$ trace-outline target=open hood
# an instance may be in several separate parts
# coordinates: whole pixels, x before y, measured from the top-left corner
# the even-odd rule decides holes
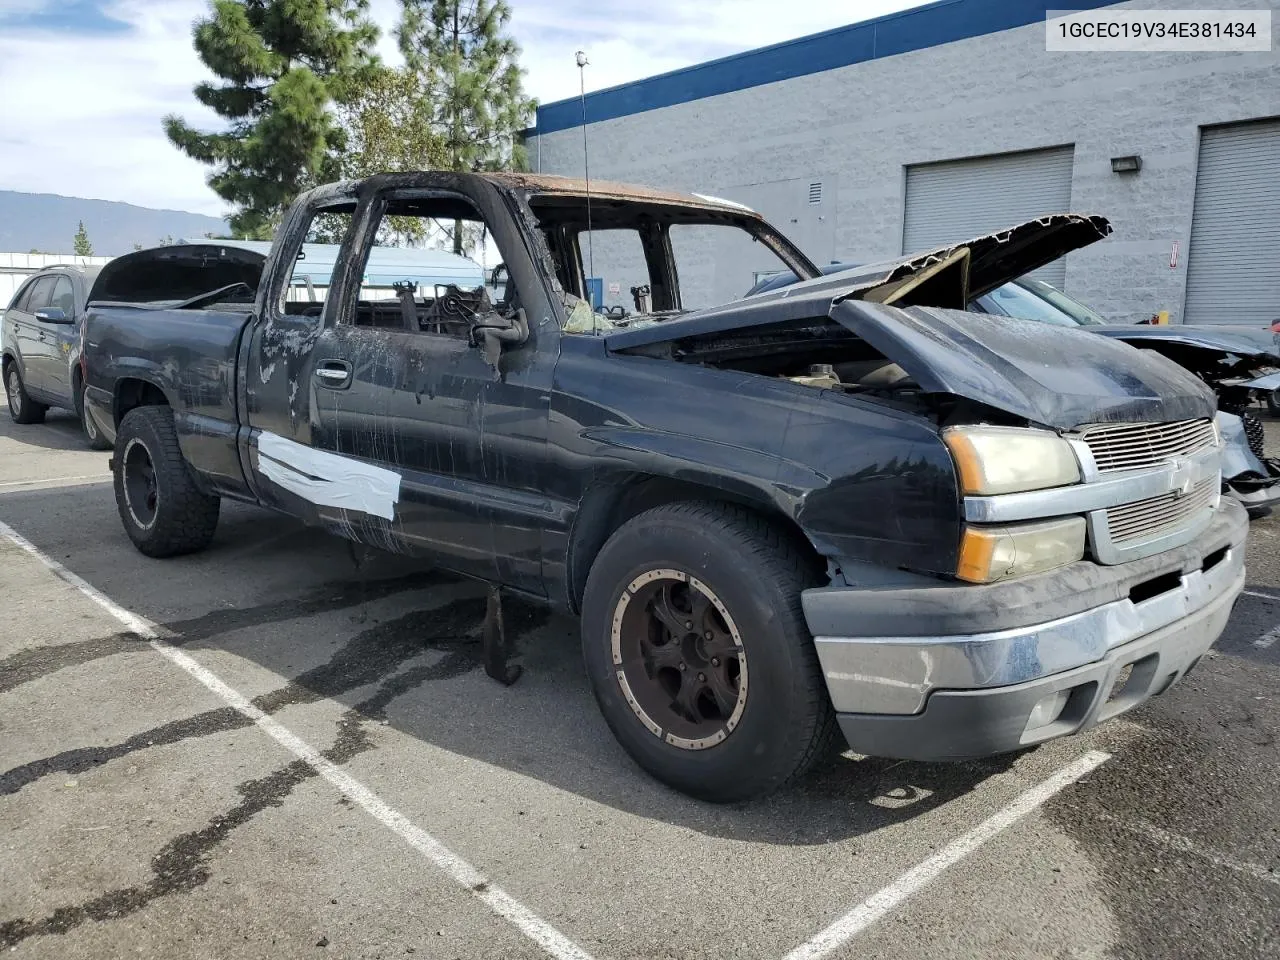
[[[917,304],[961,309],[972,299],[1072,251],[1110,235],[1111,227],[1104,217],[1058,213],[926,253],[855,267],[661,322],[617,329],[605,335],[608,348],[615,350],[744,327],[826,315],[833,301],[853,298],[900,305]]]
[[[922,255],[836,273],[645,327],[614,330],[604,337],[609,351],[653,352],[654,347],[675,358],[697,355],[699,343],[740,336],[748,352],[754,339],[766,344],[769,329],[794,323],[801,327],[823,317],[837,323],[901,368],[921,391],[966,398],[1038,424],[1064,430],[1095,422],[1155,422],[1214,417],[1217,401],[1204,382],[1166,358],[1081,329],[965,312],[969,300],[1111,232],[1106,219],[1063,213]]]
[[[234,299],[252,302],[262,275],[266,257],[258,252],[211,242],[200,244],[175,244],[138,251],[114,259],[102,268],[89,295],[89,302],[165,303],[171,306],[203,299],[208,294],[243,284]]]
[[[967,298],[956,305],[961,310],[965,303],[1053,261],[1070,252],[1107,237],[1113,231],[1108,220],[1100,216],[1073,214],[1054,214],[928,252],[857,267],[778,290],[777,295],[793,294],[811,284],[834,283],[863,299],[891,302],[892,292],[911,277],[955,259],[968,250],[965,282]]]
[[[899,365],[922,390],[968,398],[1037,423],[1064,430],[1099,421],[1154,422],[1214,417],[1216,398],[1205,384],[1183,368],[1161,356],[1071,328],[932,307],[894,307],[848,300],[833,305],[830,317]]]

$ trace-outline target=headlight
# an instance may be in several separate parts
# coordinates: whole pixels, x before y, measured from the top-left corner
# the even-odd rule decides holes
[[[1086,535],[1086,524],[1083,516],[1057,520],[1004,526],[966,526],[963,531],[957,573],[958,578],[977,583],[984,583],[1036,573],[1079,560],[1083,557]]]
[[[954,459],[959,474],[962,495],[990,495],[1042,489],[1072,484],[1080,480],[1079,468],[1073,450],[1065,440],[1051,432],[1025,428],[990,426],[946,428],[942,436]]]

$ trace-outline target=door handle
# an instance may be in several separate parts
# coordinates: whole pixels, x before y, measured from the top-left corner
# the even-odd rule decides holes
[[[345,361],[337,360],[327,360],[319,363],[315,369],[314,376],[322,385],[335,389],[340,389],[349,385],[352,372],[351,365]]]

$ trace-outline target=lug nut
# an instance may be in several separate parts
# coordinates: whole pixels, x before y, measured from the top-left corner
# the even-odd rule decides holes
[[[720,664],[720,661],[718,657],[713,657],[711,660],[711,665],[717,668]]]
[[[679,668],[682,672],[683,671],[687,670],[687,664],[683,661],[679,663]]]
[[[713,631],[707,630],[704,634],[704,638],[708,640],[713,639]]]
[[[693,625],[693,621],[686,621],[685,623],[686,629],[692,629]]]
[[[706,678],[705,674],[699,672],[698,677],[699,682],[705,682]]]

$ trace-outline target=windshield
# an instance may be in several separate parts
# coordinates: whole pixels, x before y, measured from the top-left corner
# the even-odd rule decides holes
[[[809,278],[817,275],[817,269],[790,242],[749,211],[689,206],[643,199],[593,198],[588,230],[585,197],[548,195],[531,197],[530,206],[537,217],[563,291],[567,317],[565,333],[588,333],[620,327],[633,327],[737,300],[762,275],[784,272]]]
[[[1108,322],[1092,309],[1053,286],[1043,281],[1030,278],[1023,278],[1017,282],[1036,295],[1040,297],[1070,316],[1080,325],[1104,325]]]
[[[998,287],[981,299],[988,301],[994,305],[994,312],[1015,318],[1046,322],[1056,325],[1072,327],[1080,325],[1074,317],[1021,285],[1022,281],[1007,283]]]

